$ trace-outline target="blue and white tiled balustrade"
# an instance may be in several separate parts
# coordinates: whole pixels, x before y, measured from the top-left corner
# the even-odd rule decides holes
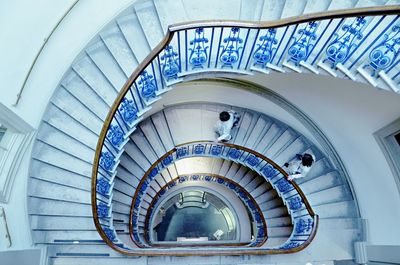
[[[180,146],[174,149],[172,153],[167,153],[159,163],[153,165],[145,175],[138,187],[132,201],[132,222],[131,222],[134,242],[141,247],[149,247],[143,234],[139,234],[139,215],[143,198],[150,184],[161,171],[176,161],[190,157],[211,157],[220,158],[233,161],[246,166],[255,171],[265,178],[277,192],[287,206],[290,214],[294,223],[303,222],[299,219],[312,220],[311,230],[305,230],[301,233],[294,229],[291,236],[286,245],[274,247],[276,248],[284,250],[291,248],[299,247],[303,244],[309,243],[309,239],[313,234],[315,228],[314,223],[316,216],[312,211],[311,208],[307,209],[308,203],[306,199],[297,186],[292,182],[287,180],[286,176],[279,169],[276,164],[269,160],[265,160],[263,156],[248,152],[246,149],[239,146],[229,145],[218,143],[199,142]],[[256,239],[250,246],[256,246],[261,242],[262,237]],[[250,205],[251,210],[255,205]]]

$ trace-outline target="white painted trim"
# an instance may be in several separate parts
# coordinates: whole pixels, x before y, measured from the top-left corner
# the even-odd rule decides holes
[[[41,252],[40,265],[45,265],[50,264],[49,262],[48,247],[42,247],[41,250]]]
[[[393,81],[384,71],[380,71],[379,74],[379,75],[386,84],[396,93],[400,93],[400,88],[398,88],[396,84]]]
[[[282,65],[298,73],[302,73],[302,72],[301,68],[298,67],[289,61],[285,62],[283,62]]]
[[[393,144],[394,138],[393,140],[391,136],[396,133],[400,131],[400,118],[396,120],[374,133],[374,136],[380,147],[388,163],[391,170],[398,189],[400,193],[400,190],[400,146],[396,146],[396,144]]]
[[[321,61],[319,62],[318,62],[317,66],[321,68],[334,77],[338,77],[338,76],[334,69],[333,69],[329,66]]]
[[[338,69],[352,80],[355,81],[356,81],[356,78],[354,74],[349,71],[350,70],[346,68],[343,64],[339,63],[337,65],[337,69]]]
[[[299,64],[315,74],[319,74],[319,73],[318,69],[309,63],[305,61],[300,61],[300,63]]]
[[[34,137],[33,138],[35,130],[16,114],[1,104],[0,105],[0,121],[7,129],[0,143],[0,148],[3,150],[0,154],[0,202],[7,203],[11,193],[12,185],[16,176],[25,153]]]
[[[281,67],[277,66],[273,64],[267,63],[266,67],[267,67],[278,72],[285,73],[285,70]]]
[[[366,247],[366,242],[364,241],[360,241],[362,242],[356,242],[354,243],[355,255],[355,262],[359,264],[367,264],[368,261]]]
[[[0,222],[2,223],[1,228],[2,226],[1,230],[5,229],[4,230],[4,231],[5,232],[0,234],[4,234],[6,242],[6,247],[9,248],[12,246],[12,243],[8,227],[7,222],[7,221],[4,208],[0,206]]]
[[[375,79],[361,66],[357,68],[358,73],[374,87],[377,87],[378,84],[377,83],[376,79]]]

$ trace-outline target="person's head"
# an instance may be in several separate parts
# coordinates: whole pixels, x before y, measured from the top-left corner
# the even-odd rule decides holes
[[[303,153],[302,160],[302,165],[305,166],[309,167],[313,164],[314,160],[312,155],[307,153],[305,153],[304,155]]]
[[[224,111],[219,114],[219,119],[223,122],[228,121],[230,118],[230,114],[226,111]]]

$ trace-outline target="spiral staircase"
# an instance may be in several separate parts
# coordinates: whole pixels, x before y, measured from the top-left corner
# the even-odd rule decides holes
[[[293,72],[328,75],[367,83],[384,90],[399,92],[399,57],[392,57],[388,63],[374,56],[389,46],[398,51],[399,30],[398,9],[387,15],[324,19],[317,23],[310,21],[299,24],[276,25],[274,30],[233,22],[223,25],[215,25],[211,22],[194,23],[185,28],[183,24],[168,28],[172,24],[189,21],[220,19],[256,21],[277,20],[311,13],[370,6],[399,5],[399,1],[291,1],[168,1],[155,0],[138,2],[101,30],[76,59],[61,81],[46,110],[32,154],[28,196],[28,208],[34,242],[40,246],[47,246],[50,264],[86,264],[91,261],[100,264],[160,264],[226,264],[296,262],[314,261],[332,265],[333,260],[350,259],[354,256],[352,244],[361,236],[360,216],[345,173],[320,146],[290,126],[275,118],[253,110],[215,103],[186,103],[155,110],[151,107],[178,83],[206,77],[239,77],[243,75]],[[249,245],[232,248],[223,246],[194,248],[190,247],[154,248],[146,237],[146,216],[168,183],[180,184],[180,176],[199,174],[224,177],[223,185],[235,184],[234,191],[245,190],[249,195],[242,202],[253,214],[260,213],[263,217],[257,226],[261,236]],[[214,143],[213,126],[219,111],[234,108],[242,117],[230,146]],[[313,153],[317,160],[307,178],[292,182],[285,182],[284,163],[305,151]],[[355,38],[346,44],[351,49],[344,59],[337,54],[330,53],[335,47],[333,40],[342,36]],[[303,215],[313,219],[312,230],[299,237],[298,222]],[[232,152],[212,153],[217,147],[246,152],[246,156],[233,157]],[[293,208],[291,201],[294,195],[302,197],[300,208]],[[189,170],[190,159],[201,161],[195,172]],[[180,161],[179,148],[187,148],[188,154]],[[255,202],[256,210],[250,210],[249,201]],[[300,43],[308,50],[304,56]],[[206,52],[207,56],[204,60],[199,51]],[[210,253],[216,256],[197,258]],[[239,53],[237,60],[231,55]]]

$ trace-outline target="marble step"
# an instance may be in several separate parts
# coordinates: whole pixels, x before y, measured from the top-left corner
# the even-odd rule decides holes
[[[44,230],[53,230],[58,231],[56,230],[66,231],[70,230],[79,231],[92,231],[96,230],[93,220],[92,216],[87,217],[69,216],[41,216],[33,215],[30,217],[31,221],[31,227],[35,230],[43,231]]]
[[[67,241],[72,242],[70,241],[89,240],[102,240],[100,236],[97,231],[91,231],[93,230],[89,231],[45,231],[47,232],[41,231],[32,231],[32,237],[34,238],[34,242],[37,244],[55,244]]]
[[[61,167],[34,159],[31,162],[31,177],[60,184],[66,186],[80,189],[89,191],[91,184],[91,180],[89,175],[84,175],[73,172]]]
[[[113,55],[110,50],[100,38],[95,44],[86,49],[86,53],[91,60],[108,81],[111,83],[112,87],[118,91],[120,91],[123,86],[127,80],[127,77],[122,68]],[[117,44],[122,48],[125,45],[121,44]]]
[[[28,202],[28,212],[30,215],[47,216],[68,216],[75,217],[73,216],[80,217],[92,217],[92,208],[90,204],[76,203],[69,202],[67,203],[64,201],[51,199],[47,198],[43,198],[29,197]]]
[[[88,129],[83,123],[60,108],[55,105],[51,104],[48,107],[48,113],[51,113],[51,115],[45,115],[43,119],[45,124],[47,123],[56,128],[64,133],[81,142],[87,146],[94,150],[96,147],[98,138],[98,134]]]
[[[153,1],[144,1],[146,2],[141,2],[134,5],[134,7],[138,20],[148,42],[152,50],[162,39],[163,39],[164,35],[156,8]]]
[[[188,20],[186,13],[186,11],[182,1],[172,0],[153,0],[155,8],[156,8],[157,14],[164,33],[167,31],[169,25],[172,25],[178,23],[183,22]]]
[[[37,179],[31,179],[30,184],[29,182],[30,187],[28,193],[29,196],[40,198],[46,198],[68,202],[89,204],[91,203],[90,198],[90,191],[82,190],[74,188],[64,186],[59,184]]]

